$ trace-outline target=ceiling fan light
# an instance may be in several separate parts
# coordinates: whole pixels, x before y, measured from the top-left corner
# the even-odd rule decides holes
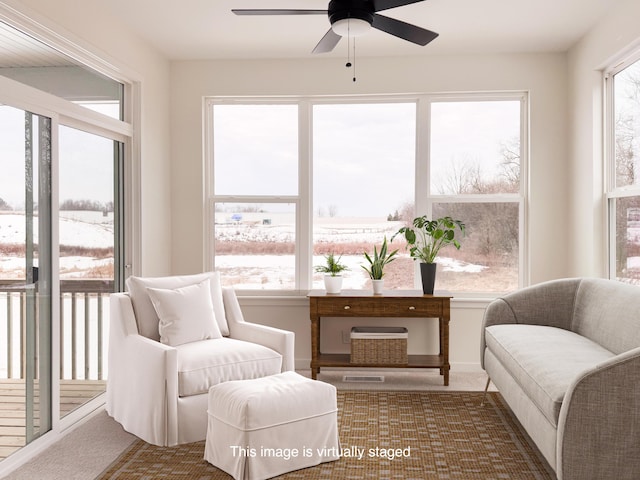
[[[349,36],[354,37],[364,35],[371,28],[371,24],[365,20],[354,18],[345,18],[334,22],[331,26],[332,30],[338,35],[344,37]]]

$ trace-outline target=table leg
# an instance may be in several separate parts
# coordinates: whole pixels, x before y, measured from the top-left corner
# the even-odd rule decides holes
[[[311,374],[313,380],[317,380],[317,376],[320,371],[318,364],[318,358],[320,350],[320,318],[316,316],[311,316]]]
[[[441,320],[441,348],[443,357],[444,367],[444,385],[447,386],[449,385],[449,374],[450,370],[449,355],[449,329],[450,315],[448,307],[445,314]]]
[[[439,343],[439,354],[442,359],[443,357],[443,365],[440,369],[440,375],[446,375],[445,370],[446,359],[444,355],[443,347],[444,327],[444,320],[441,316],[438,320]],[[446,383],[446,377],[445,380]]]

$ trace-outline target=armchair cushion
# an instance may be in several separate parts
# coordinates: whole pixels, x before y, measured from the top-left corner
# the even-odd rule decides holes
[[[282,356],[273,350],[258,344],[229,338],[221,338],[188,343],[177,346],[178,380],[178,394],[182,397],[200,394],[208,392],[209,387],[225,381],[253,379],[280,373],[282,364]]]
[[[148,293],[159,319],[160,342],[172,346],[201,340],[221,338],[221,333],[215,318],[211,296],[210,280],[208,279],[200,283],[175,289],[168,289],[148,288]]]
[[[208,272],[200,274],[181,276],[155,277],[137,277],[131,276],[127,279],[126,283],[134,310],[139,333],[144,336],[160,342],[159,323],[159,318],[146,288],[175,289],[200,283],[208,279],[210,280],[211,294],[215,317],[222,335],[229,336],[229,329],[224,308],[219,272]]]

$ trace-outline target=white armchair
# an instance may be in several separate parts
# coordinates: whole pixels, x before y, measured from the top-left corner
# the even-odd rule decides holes
[[[209,387],[223,381],[257,378],[294,369],[294,333],[245,321],[233,289],[221,288],[218,273],[212,272],[197,275],[149,278],[130,277],[127,281],[128,293],[112,294],[110,300],[110,318],[109,368],[106,407],[108,414],[121,424],[125,430],[152,444],[166,446],[205,440],[207,425],[207,395]],[[162,322],[150,296],[149,290],[182,294],[188,288],[194,289],[196,285],[206,285],[214,311],[217,335],[207,335],[202,339],[171,346],[161,342]],[[174,329],[180,318],[176,322],[168,323]]]

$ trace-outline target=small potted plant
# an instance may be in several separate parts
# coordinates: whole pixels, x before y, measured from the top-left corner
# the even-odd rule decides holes
[[[373,257],[366,252],[364,254],[365,259],[369,262],[369,266],[361,265],[361,266],[368,274],[372,282],[374,295],[382,294],[383,286],[384,267],[389,263],[393,261],[398,251],[397,249],[390,253],[388,253],[387,239],[386,235],[379,251],[379,253],[376,246],[374,245]]]
[[[349,269],[346,265],[340,263],[341,257],[340,255],[336,260],[335,253],[330,253],[325,256],[325,265],[316,266],[314,271],[321,273],[325,273],[324,280],[326,292],[332,294],[340,293],[342,285],[342,272]]]
[[[448,216],[430,220],[425,215],[414,219],[411,226],[402,227],[393,235],[392,240],[398,235],[404,236],[412,258],[421,262],[420,267],[424,294],[433,294],[437,266],[435,259],[441,249],[446,246],[451,245],[460,250],[461,245],[455,237],[457,229],[463,236],[465,232],[465,225],[459,220],[455,220]]]

